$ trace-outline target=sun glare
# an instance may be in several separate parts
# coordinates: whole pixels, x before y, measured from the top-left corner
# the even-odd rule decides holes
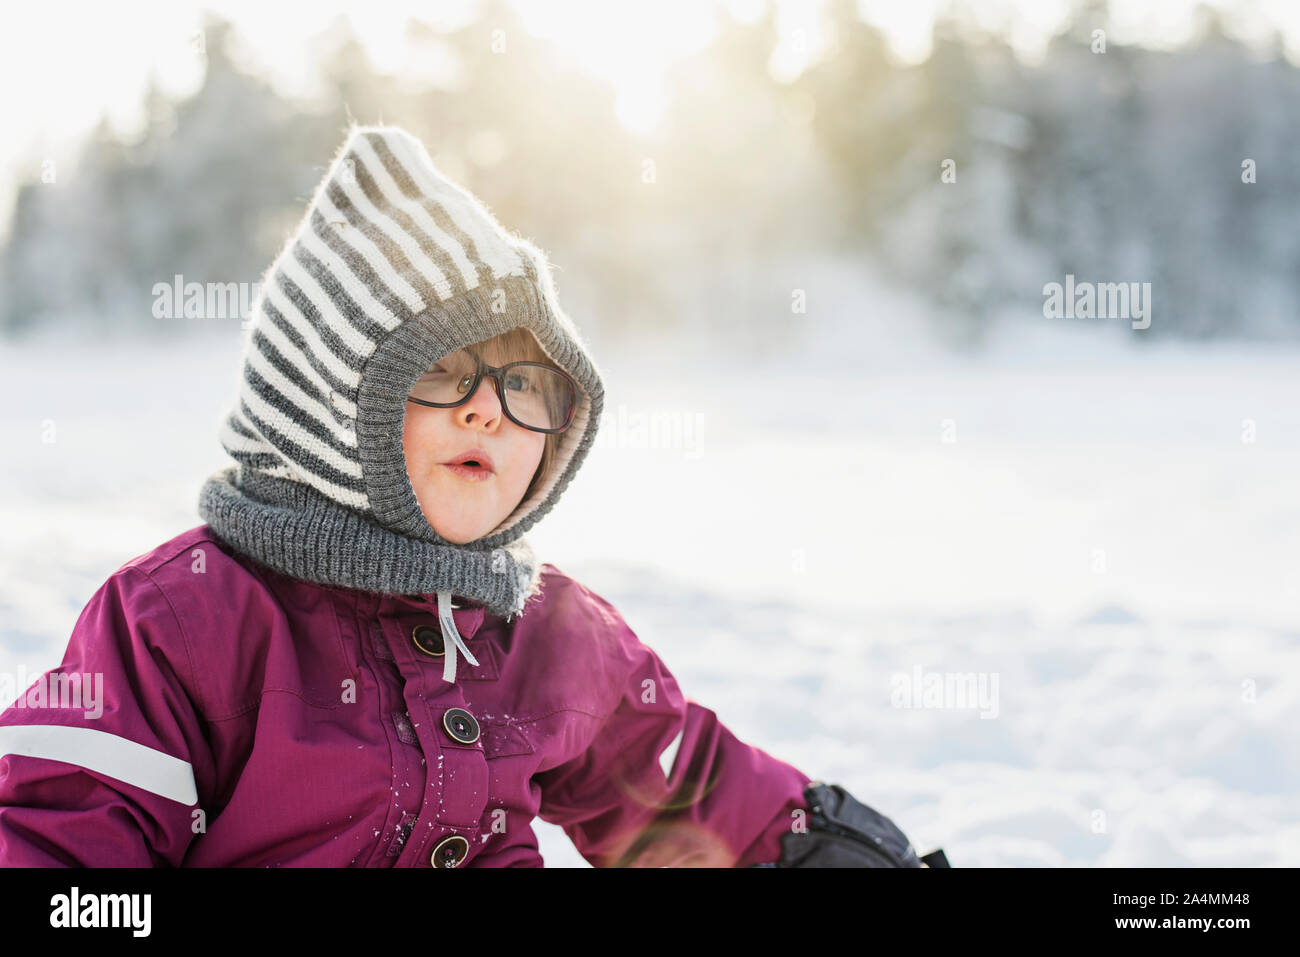
[[[631,131],[646,133],[656,126],[665,106],[664,84],[667,72],[674,58],[706,46],[714,35],[714,18],[718,13],[714,5],[696,0],[662,0],[653,4],[633,5],[570,0],[551,4],[517,4],[516,9],[529,32],[553,42],[556,47],[573,58],[574,66],[607,79],[615,90],[617,119]]]

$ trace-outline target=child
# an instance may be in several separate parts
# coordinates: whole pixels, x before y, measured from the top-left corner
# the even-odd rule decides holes
[[[522,535],[553,507],[589,453],[603,405],[603,383],[575,327],[558,307],[546,259],[530,242],[504,230],[478,201],[437,171],[420,142],[399,128],[354,126],[262,286],[233,408],[221,426],[221,442],[237,463],[211,476],[200,493],[201,524],[125,564],[90,598],[55,677],[103,674],[102,713],[94,716],[28,695],[0,718],[0,864],[26,866],[542,866],[530,820],[559,824],[594,866],[920,866],[904,835],[862,804],[734,737],[712,711],[684,697],[673,676],[608,603],[552,565],[540,565]]]

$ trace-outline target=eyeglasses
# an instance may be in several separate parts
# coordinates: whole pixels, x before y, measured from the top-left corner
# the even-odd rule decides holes
[[[478,355],[467,350],[461,350],[437,361],[413,386],[407,401],[434,408],[454,408],[470,400],[485,376],[494,379],[504,413],[514,423],[528,430],[545,433],[561,433],[571,424],[576,409],[577,383],[571,376],[556,367],[529,361],[513,362],[501,367],[486,365]]]

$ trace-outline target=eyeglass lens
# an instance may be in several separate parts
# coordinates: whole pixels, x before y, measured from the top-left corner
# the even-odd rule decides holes
[[[537,428],[552,429],[561,427],[568,418],[571,405],[574,399],[572,387],[568,379],[549,367],[532,363],[512,366],[502,374],[506,393],[499,398],[511,415],[525,425]],[[466,397],[474,382],[476,363],[472,356],[461,350],[436,362],[416,383],[411,392],[413,398],[442,405],[457,403]]]

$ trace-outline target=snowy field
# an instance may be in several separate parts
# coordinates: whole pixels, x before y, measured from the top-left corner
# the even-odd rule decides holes
[[[740,738],[850,792],[895,819],[923,853],[941,845],[955,866],[1300,865],[1300,500],[1300,348],[1189,345],[1126,351],[1110,340],[1029,329],[978,360],[879,350],[853,364],[832,337],[812,350],[829,363],[736,361],[696,350],[643,350],[620,358],[593,345],[609,394],[599,444],[559,505],[529,535],[539,554],[611,601],[674,673],[687,695],[713,709]],[[233,392],[239,344],[231,326],[178,346],[0,347],[0,434],[6,453],[0,495],[0,669],[35,673],[58,664],[74,621],[92,592],[121,564],[200,521],[194,506],[202,479],[227,462],[215,433]],[[534,822],[548,866],[586,866],[558,828]],[[921,692],[968,674],[984,688],[982,700]],[[898,706],[919,677],[915,707]]]

